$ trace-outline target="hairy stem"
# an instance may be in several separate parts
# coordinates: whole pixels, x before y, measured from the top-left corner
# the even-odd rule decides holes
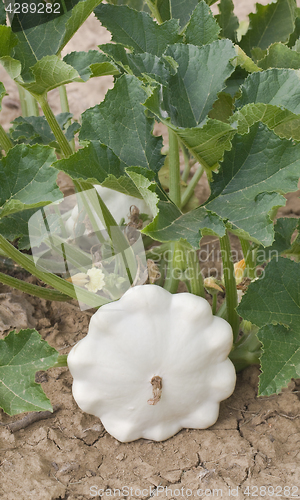
[[[159,11],[156,5],[156,1],[154,4],[151,0],[145,0],[148,7],[151,13],[152,17],[154,17],[156,20],[158,24],[162,24],[163,20],[162,19]]]
[[[3,128],[1,124],[0,125],[0,148],[4,150],[6,154],[13,146],[13,144]]]
[[[171,255],[167,262],[167,270],[166,277],[164,285],[164,288],[171,293],[176,293],[178,288],[179,283],[180,267],[176,265],[177,263],[177,255],[179,248],[179,243],[175,242],[169,243]]]
[[[82,288],[75,286],[63,279],[51,273],[49,273],[39,270],[35,265],[31,257],[27,255],[23,254],[12,245],[0,234],[0,247],[5,253],[9,257],[31,274],[42,280],[45,283],[51,286],[63,294],[67,295],[72,298],[76,299],[80,298],[80,300],[91,307],[99,307],[101,301],[103,306],[103,304],[109,302],[107,299],[98,296]]]
[[[61,109],[63,113],[69,113],[70,111],[67,93],[65,85],[61,85],[59,88],[59,92],[61,105]],[[70,145],[71,147],[73,152],[75,152],[75,142],[74,138],[70,141]],[[68,128],[71,124],[71,120],[70,118],[67,122],[67,123]]]
[[[239,331],[239,325],[240,321],[236,309],[238,303],[236,283],[234,271],[234,267],[231,256],[231,249],[229,237],[227,230],[225,236],[220,238],[220,245],[222,258],[224,279],[225,283],[226,293],[227,315],[227,320],[232,327],[233,333],[234,341],[236,341]]]
[[[55,301],[67,301],[71,300],[71,297],[60,292],[32,284],[16,278],[12,277],[0,272],[0,282],[13,288],[20,290],[25,293],[48,300]]]
[[[72,148],[71,147],[63,133],[49,105],[45,96],[37,96],[37,99],[47,120],[52,131],[60,146],[63,155],[67,158],[73,154]]]
[[[176,135],[174,131],[168,128],[169,138],[169,174],[170,178],[169,193],[170,198],[176,206],[180,207],[181,203],[180,186],[180,170],[179,147],[178,140]]]
[[[256,278],[255,273],[256,266],[255,259],[252,248],[250,242],[242,238],[239,238],[240,240],[241,245],[245,261],[247,273],[246,276],[252,280]]]
[[[188,269],[190,276],[188,279],[190,284],[191,292],[196,295],[205,298],[205,293],[202,274],[201,275],[201,270],[198,257],[196,251],[188,251],[187,255],[187,259]]]
[[[183,208],[188,202],[193,195],[194,193],[195,188],[198,183],[204,172],[204,168],[201,166],[199,166],[194,175],[190,181],[187,188],[182,196],[181,203],[181,208]]]

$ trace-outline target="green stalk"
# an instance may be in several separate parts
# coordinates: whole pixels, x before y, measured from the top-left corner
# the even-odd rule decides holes
[[[162,24],[163,22],[159,11],[157,7],[156,2],[154,3],[150,0],[145,0],[148,7],[151,13],[152,17],[153,17],[156,19],[158,24]]]
[[[179,141],[180,146],[183,154],[184,160],[185,165],[184,170],[182,174],[182,181],[186,183],[188,179],[191,167],[188,151],[185,145]]]
[[[1,124],[0,125],[0,147],[5,151],[6,155],[7,153],[13,146],[13,144],[3,128]]]
[[[194,175],[190,181],[187,188],[182,196],[181,203],[181,208],[183,208],[188,202],[193,195],[194,193],[195,188],[198,183],[204,172],[204,168],[201,166],[199,166]]]
[[[171,293],[176,293],[178,288],[179,283],[180,267],[176,265],[176,255],[179,249],[179,243],[177,242],[170,243],[171,257],[167,264],[167,268],[166,277],[164,285],[164,289],[165,289]]]
[[[201,270],[198,257],[196,251],[187,251],[187,262],[189,271],[192,274],[190,278],[188,278],[190,284],[191,292],[196,295],[205,298],[205,292]]]
[[[176,135],[174,131],[169,128],[168,130],[169,138],[169,175],[170,179],[169,194],[170,198],[176,206],[181,207],[180,183],[181,179],[180,178],[180,168],[179,147],[178,140]]]
[[[34,116],[39,116],[39,111],[38,104],[35,98],[25,89],[20,85],[18,84],[19,95],[20,99],[22,114],[23,117]]]
[[[212,295],[212,314],[215,315],[216,315],[217,301],[217,293],[216,293]]]
[[[227,322],[231,325],[233,332],[234,342],[237,338],[239,333],[239,326],[240,322],[239,317],[236,311],[236,308],[238,304],[237,292],[235,276],[234,271],[234,267],[231,256],[231,249],[229,237],[227,230],[225,236],[220,238],[220,245],[222,257],[224,279],[225,283],[226,294],[227,314]]]
[[[224,319],[227,319],[227,313],[226,298],[225,298],[222,303],[215,315]]]
[[[61,109],[63,113],[65,112],[69,113],[70,111],[68,99],[67,94],[66,87],[65,85],[61,85],[59,88],[59,92],[61,105]],[[75,152],[75,142],[74,137],[69,143],[71,147],[73,152]],[[71,119],[70,118],[67,122],[67,126],[70,126],[72,122],[71,123]]]
[[[28,283],[13,277],[7,275],[3,273],[0,273],[0,282],[13,288],[20,290],[25,293],[48,300],[55,301],[67,301],[71,300],[70,296],[61,293],[55,290],[52,290]]]
[[[72,148],[71,147],[63,133],[47,101],[46,97],[44,95],[36,97],[48,122],[51,129],[60,146],[63,155],[67,158],[73,154]]]
[[[68,366],[67,361],[67,355],[59,355],[57,361],[51,368],[63,367],[67,367]]]
[[[252,280],[256,278],[255,273],[256,266],[255,259],[250,242],[249,241],[242,238],[239,238],[241,244],[242,250],[244,256],[247,272],[246,276]]]
[[[41,271],[36,267],[31,257],[27,255],[23,254],[12,245],[0,234],[0,247],[5,253],[9,257],[31,274],[42,280],[45,283],[51,286],[63,294],[65,294],[74,299],[79,299],[86,304],[92,307],[99,307],[101,300],[102,304],[109,302],[104,297],[100,297],[84,289],[70,283],[54,274]]]
[[[262,354],[261,344],[256,335],[256,331],[252,331],[251,333],[244,335],[241,339],[233,348],[229,356],[234,365],[237,372],[241,371],[248,366],[254,364],[260,364],[260,358]]]

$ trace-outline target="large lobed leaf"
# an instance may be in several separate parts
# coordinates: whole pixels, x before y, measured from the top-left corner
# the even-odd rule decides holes
[[[52,410],[51,404],[39,384],[35,383],[35,373],[39,370],[46,370],[51,367],[56,363],[58,356],[58,352],[42,339],[36,330],[30,329],[26,329],[17,333],[13,331],[0,342],[0,406],[7,414],[12,415],[29,411]]]
[[[210,44],[199,47],[192,45],[174,44],[167,49],[166,55],[172,57],[178,65],[177,71],[175,75],[170,75],[167,84],[163,89],[163,99],[161,105],[170,118],[173,125],[186,128],[195,127],[203,121],[217,99],[217,94],[224,89],[226,80],[234,72],[234,67],[230,61],[237,56],[233,44],[228,40],[219,40]]]
[[[142,104],[147,99],[147,94],[141,83],[135,76],[124,75],[117,80],[113,89],[108,92],[104,101],[100,104],[86,111],[82,116],[82,127],[80,133],[80,139],[103,144],[109,148],[119,160],[123,164],[127,166],[139,166],[158,172],[164,161],[164,157],[161,153],[162,143],[161,139],[152,135],[154,120],[145,115],[145,109]],[[109,167],[102,166],[109,172]]]
[[[256,4],[256,13],[249,15],[250,22],[248,31],[242,38],[240,46],[250,57],[252,48],[258,47],[263,50],[268,48],[272,43],[279,42],[287,42],[295,27],[296,7],[296,0],[277,0],[277,2],[266,5]]]
[[[167,45],[172,44],[180,40],[178,20],[171,20],[159,25],[152,19],[150,15],[144,12],[138,12],[126,6],[118,6],[103,4],[95,8],[95,15],[101,22],[112,34],[112,40],[125,46],[131,48],[137,53],[141,53],[146,52],[160,57],[166,49]]]
[[[258,337],[263,345],[263,352],[261,360],[262,373],[260,377],[259,391],[260,395],[268,395],[279,392],[288,384],[291,378],[300,378],[300,265],[288,259],[280,257],[272,260],[265,269],[264,276],[251,283],[238,308],[238,313],[245,319],[252,322],[259,327]]]
[[[53,149],[49,147],[37,145],[33,146],[23,145],[17,145],[9,151],[6,157],[2,158],[0,165],[0,218],[23,210],[42,206],[62,198],[62,194],[56,184],[57,172],[51,165],[57,159]]]
[[[274,238],[274,231],[272,219],[276,212],[278,207],[285,205],[285,199],[282,195],[289,192],[296,191],[299,177],[300,161],[300,144],[295,145],[290,141],[280,139],[263,125],[257,124],[252,127],[249,134],[242,136],[236,135],[233,140],[233,146],[231,151],[226,153],[219,173],[214,175],[211,187],[211,196],[205,206],[209,210],[226,220],[232,231],[245,238],[267,246],[271,245]]]
[[[207,4],[202,0],[198,4],[192,14],[189,22],[184,33],[185,37],[185,42],[191,44],[200,46],[208,44],[218,39],[220,28]]]
[[[12,32],[12,28],[5,26],[0,26],[0,44],[0,58],[6,56],[6,60],[2,61],[13,79],[16,75],[16,66],[19,60],[22,66],[18,68],[24,80],[32,80],[32,75],[29,69],[44,57],[59,54],[63,48],[91,13],[101,0],[86,0],[78,2],[75,0],[64,0],[68,10],[66,13],[56,16],[52,19],[52,14],[45,17],[40,17],[37,13],[33,14],[28,13],[22,17],[19,16],[18,25]]]

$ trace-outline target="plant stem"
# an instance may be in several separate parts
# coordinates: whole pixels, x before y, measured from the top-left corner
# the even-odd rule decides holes
[[[180,186],[180,168],[179,147],[178,140],[176,135],[174,131],[169,128],[168,130],[169,138],[169,173],[170,179],[169,194],[170,198],[176,206],[180,207],[181,203]]]
[[[67,158],[73,154],[72,148],[71,147],[63,133],[47,101],[46,97],[43,95],[41,96],[37,96],[37,99],[48,122],[52,131],[58,142],[62,151],[63,155]]]
[[[156,2],[155,4],[150,0],[145,0],[148,7],[151,13],[152,17],[154,17],[157,21],[158,24],[162,24],[163,20],[162,19],[159,11],[156,5]]]
[[[19,95],[20,99],[22,114],[23,117],[34,116],[39,116],[39,111],[38,104],[35,98],[25,89],[20,85],[18,84]]]
[[[187,261],[189,273],[191,272],[191,277],[187,278],[190,284],[191,289],[191,293],[201,297],[205,298],[205,293],[202,275],[197,252],[195,251],[188,251],[187,257]]]
[[[1,124],[0,125],[0,142],[1,150],[2,148],[5,152],[7,155],[7,153],[13,146],[13,144],[3,128]]]
[[[233,348],[229,356],[234,365],[237,372],[241,371],[248,366],[254,364],[260,364],[260,357],[262,353],[261,344],[256,335],[256,330],[248,334],[244,335],[241,339]]]
[[[64,112],[69,113],[70,111],[67,93],[65,85],[61,85],[59,88],[59,93],[60,97],[61,107],[62,112]],[[73,152],[75,152],[75,142],[74,138],[70,141],[70,145],[71,147]],[[67,126],[70,126],[72,122],[71,123],[71,119],[70,118],[67,122]]]
[[[176,266],[176,255],[179,249],[179,243],[177,242],[171,242],[170,245],[171,256],[168,262],[167,263],[167,270],[166,277],[164,285],[164,289],[165,289],[171,293],[176,293],[178,288],[179,282],[179,280],[180,268]]]
[[[51,368],[63,367],[67,367],[68,366],[67,361],[67,355],[59,355],[57,361]]]
[[[187,188],[182,196],[181,203],[181,208],[183,208],[188,202],[194,193],[195,188],[198,183],[204,172],[204,168],[201,166],[199,166],[194,175],[190,181]]]
[[[7,275],[3,273],[0,273],[0,282],[13,288],[20,290],[25,293],[48,300],[55,301],[67,301],[71,300],[71,297],[60,292],[32,284]]]
[[[91,307],[98,307],[103,304],[109,302],[107,299],[96,295],[84,289],[70,283],[54,274],[41,271],[36,267],[31,257],[23,254],[12,245],[0,234],[0,249],[2,249],[8,257],[12,258],[15,262],[23,267],[26,271],[40,279],[45,283],[51,286],[63,294],[65,294],[74,299],[80,300]]]
[[[215,294],[217,293],[213,294],[212,299],[212,314],[215,315],[216,315],[217,301],[217,294]]]
[[[255,260],[250,242],[249,241],[239,237],[244,257],[247,270],[247,277],[251,279],[252,280],[256,278],[255,273],[256,265]]]
[[[186,183],[188,179],[191,167],[191,164],[189,160],[189,156],[188,151],[185,145],[182,144],[180,140],[180,146],[183,154],[184,160],[185,165],[184,170],[182,174],[182,181]]]
[[[231,249],[230,242],[227,230],[225,236],[220,238],[220,245],[222,257],[224,279],[225,283],[226,294],[227,314],[227,320],[232,327],[233,333],[234,341],[236,341],[239,331],[239,324],[240,322],[239,317],[236,311],[236,308],[238,304],[237,291],[234,271],[234,267],[231,256]]]

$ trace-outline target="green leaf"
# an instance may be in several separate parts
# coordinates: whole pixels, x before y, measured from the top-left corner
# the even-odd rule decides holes
[[[295,20],[295,29],[293,33],[291,34],[288,42],[288,46],[291,48],[293,48],[300,37],[300,8],[296,8],[296,16],[297,16]]]
[[[34,117],[36,116],[25,117],[19,116],[12,123],[12,128],[10,131],[11,136],[14,141],[32,145],[35,144],[52,145],[56,144],[56,140],[46,119],[45,116]],[[62,130],[67,121],[73,116],[69,113],[61,113],[55,116]],[[59,148],[58,143],[56,148]]]
[[[152,136],[152,131],[154,124],[154,119],[146,117],[144,107],[142,104],[148,96],[141,83],[135,76],[123,75],[117,80],[113,89],[108,92],[104,101],[100,104],[86,111],[82,116],[82,127],[80,133],[80,140],[88,140],[94,142],[99,142],[110,148],[120,161],[128,166],[140,166],[158,172],[164,161],[164,156],[161,154],[162,142],[161,138]],[[111,173],[115,175],[113,171]]]
[[[269,105],[269,104],[258,103],[256,104],[248,104],[235,113],[229,120],[233,127],[237,127],[237,131],[242,135],[248,133],[252,125],[258,122],[264,123],[269,129],[274,131],[279,137],[290,139],[300,140],[300,117],[285,109],[282,109],[278,106]]]
[[[13,39],[9,44],[0,42],[0,57],[4,56],[10,56],[14,61],[6,61],[6,70],[10,65],[15,67],[11,68],[10,77],[13,69],[16,74],[16,66],[20,60],[22,67],[22,76],[24,80],[31,79],[30,68],[45,56],[56,55],[60,54],[63,48],[99,3],[99,0],[85,0],[77,3],[77,0],[63,0],[68,10],[65,14],[60,14],[51,19],[52,14],[45,17],[40,16],[36,13],[32,14],[28,13],[26,15],[19,17],[20,24],[14,28],[15,32],[13,34],[10,27],[0,27],[0,41],[4,34],[6,37],[10,35]],[[6,28],[8,32],[1,31],[1,28]]]
[[[206,117],[217,98],[217,94],[225,87],[225,80],[233,73],[234,68],[230,60],[237,56],[233,44],[228,40],[219,40],[210,44],[199,47],[191,45],[175,44],[167,48],[166,55],[171,56],[178,64],[177,73],[174,75],[170,75],[167,86],[163,88],[163,100],[162,107],[171,119],[172,124],[181,127],[194,127],[201,123]]]
[[[295,16],[296,0],[277,0],[277,2],[264,5],[256,4],[256,13],[249,15],[250,22],[248,31],[242,38],[240,44],[241,48],[245,51],[247,55],[251,56],[251,48],[258,47],[261,49],[266,49],[272,44],[276,42],[287,42],[295,27]]]
[[[228,123],[229,119],[232,115],[234,107],[234,100],[231,95],[224,92],[218,93],[218,98],[213,105],[213,109],[210,111],[208,116],[213,119]]]
[[[116,66],[111,62],[109,58],[95,50],[91,50],[87,52],[73,52],[67,55],[62,59],[65,63],[73,67],[79,74],[82,80],[85,81],[92,77],[96,77],[108,75],[118,75],[119,72]]]
[[[279,392],[283,387],[287,385],[291,378],[299,378],[300,374],[300,291],[299,287],[300,279],[300,265],[288,259],[280,257],[276,259],[272,259],[265,270],[264,276],[250,284],[247,291],[237,309],[238,313],[246,320],[250,321],[259,327],[258,338],[263,344],[263,354],[261,358],[262,372],[260,379],[259,391],[260,395],[268,395]]]
[[[197,5],[199,0],[185,0],[184,2],[179,0],[157,0],[156,4],[161,16],[163,21],[170,19],[178,19],[182,29],[187,24],[193,12]],[[218,0],[206,0],[207,5],[211,5]]]
[[[159,202],[158,207],[160,211],[156,218],[142,230],[142,233],[147,234],[155,240],[162,242],[185,240],[194,248],[199,248],[201,238],[205,235],[212,235],[220,237],[225,236],[225,226],[222,220],[217,216],[209,212],[203,207],[199,207],[192,211],[182,215],[178,210],[168,204],[168,202]]]
[[[39,384],[35,383],[35,373],[39,370],[46,370],[51,367],[56,363],[58,356],[58,352],[45,341],[41,337],[36,330],[29,329],[19,331],[19,333],[12,331],[2,340],[0,340],[0,406],[7,414],[12,415],[18,414],[24,412],[46,410],[52,411],[52,405]]]
[[[231,149],[231,140],[236,132],[229,124],[216,120],[208,119],[203,127],[185,128],[175,127],[169,120],[162,117],[160,105],[160,94],[156,88],[150,98],[145,102],[145,106],[159,118],[159,120],[174,131],[183,143],[206,170],[209,175],[210,170],[217,167],[218,162],[222,160],[225,151]]]
[[[216,18],[221,28],[221,35],[222,37],[231,39],[232,41],[236,41],[237,35],[236,37],[236,32],[239,26],[239,21],[237,17],[233,14],[234,9],[234,5],[232,0],[221,0],[218,7],[220,14],[216,16]]]
[[[267,247],[272,244],[274,237],[273,223],[270,217],[279,206],[285,205],[286,200],[282,195],[289,192],[296,191],[299,177],[300,157],[300,144],[295,145],[290,141],[279,138],[263,125],[254,125],[248,135],[242,136],[236,135],[233,141],[233,146],[231,151],[225,154],[223,163],[218,174],[213,174],[213,182],[211,186],[211,196],[205,207],[227,221],[228,227],[238,235]]]
[[[237,45],[234,47],[236,48],[237,56],[237,65],[248,72],[248,73],[252,73],[257,71],[261,71],[261,68],[256,65],[251,58],[247,56],[245,52]]]
[[[218,39],[218,35],[220,31],[220,28],[207,4],[206,4],[204,0],[201,0],[198,4],[193,12],[184,34],[186,43],[200,46],[208,44]]]
[[[121,71],[130,74],[132,74],[143,80],[149,81],[153,80],[162,84],[166,84],[168,78],[171,72],[175,70],[170,66],[168,58],[162,57],[160,58],[152,54],[147,53],[137,54],[132,54],[128,53],[123,45],[119,44],[106,44],[98,46],[119,66]]]
[[[6,14],[4,2],[0,2],[0,25],[5,25],[6,23]]]
[[[2,82],[0,82],[0,112],[2,108],[2,100],[5,95],[6,95],[6,91],[4,86]]]
[[[298,90],[300,81],[300,72],[292,69],[268,69],[267,71],[250,74],[241,88],[242,95],[236,102],[237,109],[250,103],[264,103],[285,108],[295,114],[300,114],[300,99]]]
[[[261,265],[272,258],[277,258],[281,254],[287,254],[289,250],[291,250],[292,243],[291,242],[292,237],[295,231],[299,225],[299,219],[295,218],[279,218],[276,222],[274,226],[275,237],[272,245],[266,248],[261,247],[257,249],[257,265]]]
[[[156,187],[156,182],[148,179],[145,175],[142,175],[142,173],[147,174],[147,172],[141,172],[141,169],[136,169],[133,167],[131,168],[127,168],[126,171],[134,183],[140,194],[145,201],[150,210],[154,217],[157,215],[158,211],[157,205],[159,201],[159,196],[155,193]]]
[[[110,148],[98,142],[94,141],[84,148],[79,150],[67,159],[62,159],[54,163],[54,167],[64,172],[74,180],[80,181],[84,181],[95,184],[100,184],[104,186],[135,197],[140,197],[140,193],[126,173],[125,168],[127,165],[116,156]]]
[[[3,157],[0,163],[0,218],[23,210],[42,206],[62,198],[62,194],[56,184],[57,172],[51,165],[56,160],[56,156],[52,148],[46,146],[34,145],[36,146],[18,145],[9,151],[6,157]]]
[[[178,42],[181,38],[178,33],[179,28],[177,20],[171,20],[159,25],[152,19],[150,15],[144,12],[138,12],[126,6],[117,6],[101,4],[94,11],[96,16],[100,21],[112,34],[112,40],[134,50],[137,53],[141,53],[146,52],[154,55],[161,56],[166,49],[167,45]]]
[[[117,5],[126,5],[138,11],[144,11],[150,13],[150,11],[145,0],[108,0],[107,2],[108,4]]]
[[[21,250],[30,249],[30,244],[28,232],[28,222],[31,216],[35,213],[36,209],[27,210],[12,214],[7,216],[0,219],[0,234],[13,243],[18,238],[17,247]]]
[[[269,68],[281,68],[300,69],[300,53],[293,50],[286,46],[281,43],[275,43],[269,47],[267,51],[267,55],[262,59],[258,61],[259,67],[265,70]]]
[[[18,82],[27,90],[36,96],[42,95],[55,88],[68,83],[79,81],[81,81],[80,75],[78,73],[75,69],[64,62],[54,55],[52,56],[45,56],[34,65],[31,69],[32,74],[34,78],[29,82]]]

